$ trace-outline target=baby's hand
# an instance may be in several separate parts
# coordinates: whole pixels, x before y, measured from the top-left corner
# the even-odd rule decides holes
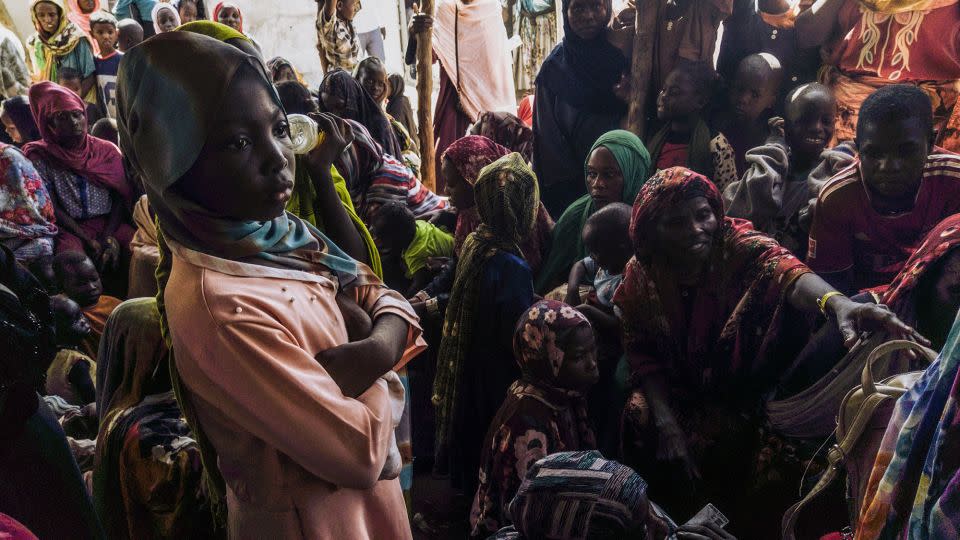
[[[367,338],[371,335],[373,327],[373,322],[370,316],[356,303],[351,294],[341,289],[336,296],[336,301],[343,317],[348,335],[349,342],[353,343]]]

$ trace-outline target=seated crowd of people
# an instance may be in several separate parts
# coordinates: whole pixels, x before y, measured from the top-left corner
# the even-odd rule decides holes
[[[437,162],[422,162],[419,132],[402,74],[390,74],[382,57],[362,55],[352,23],[359,1],[318,2],[317,28],[324,78],[314,90],[284,57],[269,58],[244,28],[240,7],[224,1],[208,13],[202,0],[116,2],[111,14],[94,1],[31,0],[30,74],[23,57],[3,67],[0,157],[0,534],[18,538],[408,538],[441,525],[413,513],[414,472],[430,471],[463,498],[450,537],[509,539],[955,538],[960,525],[957,499],[960,381],[960,126],[960,5],[957,0],[673,1],[661,6],[643,133],[628,124],[635,7],[615,13],[609,0],[562,0],[559,43],[524,44],[511,71],[505,33],[558,21],[520,7],[516,29],[505,23],[497,0],[441,1],[435,16],[411,10],[411,46],[431,28],[441,75],[435,122]],[[929,367],[907,352],[873,369],[877,377],[923,372],[881,420],[887,431],[869,454],[869,482],[830,491],[796,520],[783,517],[826,473],[840,399],[817,402],[819,423],[772,413],[772,407],[836,377],[841,365],[863,370],[862,346],[898,340],[940,355]],[[461,76],[455,30],[463,8],[469,37],[487,42]],[[312,148],[294,150],[288,114],[312,118],[320,135]],[[519,72],[536,60],[535,87],[521,88]]]

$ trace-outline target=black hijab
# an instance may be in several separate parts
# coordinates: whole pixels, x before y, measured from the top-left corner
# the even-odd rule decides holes
[[[384,112],[357,80],[344,70],[338,69],[327,74],[320,85],[319,92],[321,96],[321,109],[327,112],[331,112],[323,102],[321,94],[325,93],[341,97],[345,103],[345,119],[354,120],[365,126],[373,137],[382,147],[384,152],[398,159],[402,159],[402,150],[391,125]]]
[[[583,40],[575,34],[570,24],[567,13],[571,0],[562,0],[562,11],[564,31],[564,39],[552,52],[543,63],[536,80],[537,86],[545,86],[562,101],[570,105],[590,112],[611,113],[624,113],[627,107],[613,94],[613,88],[628,67],[627,62],[620,50],[609,43],[603,31],[593,40]],[[612,0],[604,0],[608,13],[612,14]]]
[[[9,117],[16,127],[20,134],[23,140],[20,145],[40,140],[41,137],[38,128],[31,111],[28,99],[24,96],[16,96],[3,101],[2,106],[4,113]]]

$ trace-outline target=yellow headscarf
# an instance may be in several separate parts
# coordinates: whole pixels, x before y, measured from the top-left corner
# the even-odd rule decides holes
[[[30,6],[31,18],[37,33],[30,37],[27,43],[33,55],[33,60],[37,71],[34,75],[35,81],[48,81],[57,82],[57,58],[70,54],[84,37],[82,31],[68,19],[62,0],[32,0]],[[47,3],[56,7],[59,12],[59,24],[55,32],[44,39],[42,27],[36,13],[36,7],[42,3]]]

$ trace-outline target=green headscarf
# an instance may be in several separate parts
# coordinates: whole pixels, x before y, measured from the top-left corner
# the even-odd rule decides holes
[[[545,294],[565,280],[573,264],[587,256],[586,250],[582,242],[582,231],[588,219],[596,210],[592,197],[588,194],[578,199],[567,208],[557,222],[554,230],[552,243],[548,258],[535,280],[535,288],[538,293]],[[620,168],[624,182],[622,198],[622,202],[632,205],[641,188],[649,177],[651,166],[651,157],[643,143],[635,134],[624,130],[614,130],[603,135],[596,141],[588,154],[584,167],[584,176],[590,157],[597,148],[604,147],[612,153]]]
[[[286,210],[321,230],[325,230],[322,216],[317,213],[314,203],[317,197],[315,186],[299,155],[297,161],[294,191],[286,206]],[[382,264],[378,250],[371,234],[366,225],[359,216],[356,211],[345,180],[335,167],[331,166],[330,171],[336,192],[345,211],[353,223],[366,247],[371,270],[382,279],[383,275]]]
[[[458,392],[465,356],[471,345],[474,326],[482,322],[475,319],[479,293],[478,286],[487,261],[502,250],[523,257],[519,244],[533,228],[540,203],[539,188],[535,174],[520,154],[512,153],[483,168],[474,187],[476,205],[481,221],[480,227],[467,237],[462,248],[443,326],[443,336],[439,349],[432,401],[436,407],[436,440],[438,452],[441,456],[449,445],[450,424],[457,404]]]

